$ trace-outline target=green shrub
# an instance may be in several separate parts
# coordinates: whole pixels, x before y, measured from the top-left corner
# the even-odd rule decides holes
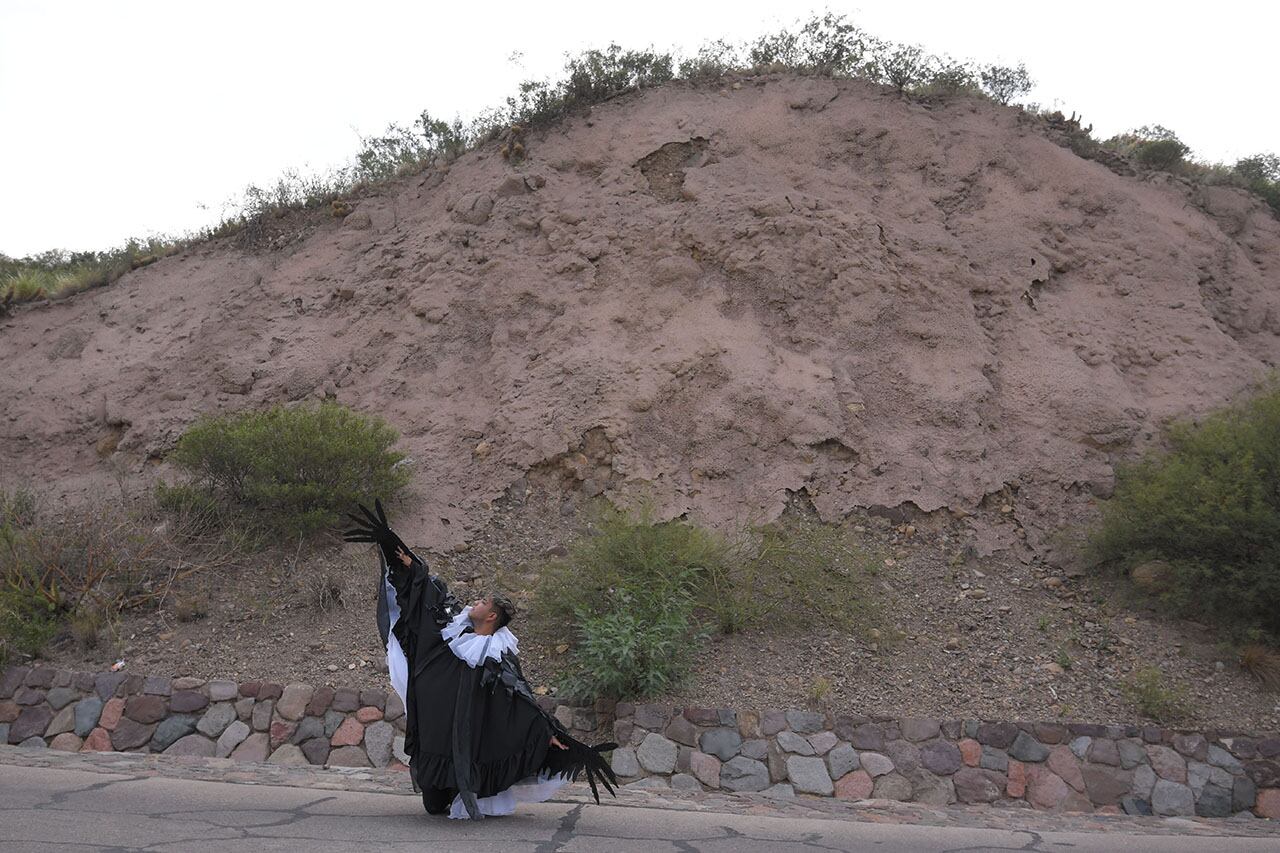
[[[1167,171],[1174,169],[1189,151],[1188,146],[1175,139],[1163,139],[1142,142],[1136,147],[1135,156],[1139,163],[1149,168]]]
[[[1185,692],[1179,688],[1166,686],[1164,674],[1157,667],[1146,667],[1137,671],[1121,683],[1121,689],[1132,704],[1145,716],[1160,723],[1169,723],[1187,716],[1191,711],[1191,704]]]
[[[689,596],[676,593],[661,597],[653,593],[633,592],[624,588],[615,593],[607,610],[594,614],[584,609],[576,613],[578,638],[572,670],[564,681],[564,694],[576,699],[640,697],[660,695],[678,687],[688,674],[692,644],[701,638],[690,632],[693,603]]]
[[[925,83],[912,93],[923,95],[943,95],[950,96],[966,94],[978,94],[982,92],[978,75],[971,64],[948,57],[941,57],[932,63],[926,73],[927,77]]]
[[[930,57],[926,55],[921,47],[913,45],[900,45],[884,43],[876,46],[874,54],[874,62],[875,74],[880,81],[892,86],[900,92],[921,85],[927,79],[930,65]]]
[[[877,561],[854,540],[846,529],[803,517],[780,520],[747,533],[728,555],[728,559],[708,564],[699,602],[714,615],[720,630],[727,634],[762,623],[800,630],[814,624],[825,624],[847,631],[865,632],[878,621],[877,610],[868,593],[868,579],[878,571]]]
[[[334,525],[357,502],[370,503],[375,496],[388,500],[408,485],[410,473],[402,463],[405,456],[391,449],[399,435],[379,418],[362,415],[329,400],[318,405],[276,406],[266,410],[202,418],[184,433],[170,459],[194,477],[194,483],[252,522],[279,534],[308,535]]]
[[[1173,131],[1160,125],[1147,125],[1124,134],[1118,135],[1102,143],[1103,147],[1134,158],[1142,165],[1148,168],[1169,171],[1175,170],[1184,160],[1190,149],[1177,136]]]
[[[635,518],[607,509],[598,520],[594,534],[572,543],[567,556],[544,567],[538,587],[534,613],[541,621],[558,624],[571,613],[577,638],[568,682],[575,695],[625,695],[636,698],[671,689],[687,669],[698,638],[715,629],[728,634],[762,622],[804,629],[816,625],[869,629],[874,609],[863,587],[874,563],[847,539],[846,531],[813,521],[789,520],[766,525],[733,541],[691,524],[677,521],[653,524],[647,511]],[[625,644],[627,653],[612,662],[605,635]]]
[[[1269,153],[1250,156],[1237,161],[1231,171],[1246,187],[1259,196],[1280,215],[1280,156]]]
[[[38,655],[57,633],[61,623],[56,606],[46,598],[28,588],[19,588],[0,586],[0,666],[19,655],[30,656]]]
[[[1000,104],[1008,104],[1014,97],[1028,93],[1033,88],[1034,84],[1023,63],[1015,67],[996,65],[985,66],[978,75],[983,90]]]
[[[132,269],[144,266],[189,244],[193,238],[156,237],[143,240],[133,239],[121,247],[101,252],[69,252],[54,250],[16,260],[0,254],[0,300],[7,298],[16,303],[46,298],[54,301],[94,287],[104,286],[116,280]]]
[[[1248,401],[1208,416],[1200,424],[1178,423],[1169,430],[1169,449],[1118,469],[1115,494],[1102,508],[1101,522],[1089,542],[1095,560],[1123,570],[1153,559],[1165,560],[1172,568],[1159,596],[1179,612],[1199,614],[1245,631],[1251,628],[1280,634],[1280,389],[1273,383]]]

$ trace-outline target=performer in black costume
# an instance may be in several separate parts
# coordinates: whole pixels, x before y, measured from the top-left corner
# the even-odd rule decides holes
[[[410,758],[410,775],[428,813],[460,818],[511,813],[517,801],[544,801],[566,782],[585,774],[598,803],[598,782],[612,794],[617,780],[602,753],[617,747],[613,742],[590,747],[571,737],[555,717],[540,709],[519,667],[517,639],[507,626],[515,609],[502,595],[481,599],[465,607],[389,527],[380,501],[375,502],[376,514],[360,505],[363,518],[351,517],[358,526],[343,533],[347,542],[370,542],[379,545],[380,569],[378,625],[387,650],[390,677],[406,708],[405,752]]]

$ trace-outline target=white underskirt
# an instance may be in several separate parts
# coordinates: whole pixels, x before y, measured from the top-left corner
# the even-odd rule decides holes
[[[562,776],[548,776],[545,771],[537,776],[529,776],[494,796],[478,799],[480,813],[487,816],[499,816],[512,814],[517,804],[524,802],[542,802],[552,797],[568,780]],[[470,819],[460,794],[452,802],[449,815],[450,819]]]

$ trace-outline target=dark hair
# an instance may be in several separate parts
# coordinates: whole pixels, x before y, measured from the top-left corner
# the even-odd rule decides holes
[[[494,593],[491,597],[492,603],[499,613],[497,626],[498,630],[505,626],[513,620],[517,613],[517,609],[514,603],[505,595],[501,593]]]

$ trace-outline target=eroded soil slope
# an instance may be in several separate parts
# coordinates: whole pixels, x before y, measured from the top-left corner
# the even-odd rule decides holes
[[[1169,176],[1122,177],[1053,143],[1020,111],[965,99],[927,107],[865,83],[764,76],[721,91],[673,85],[616,100],[527,141],[528,159],[511,165],[489,145],[441,172],[407,178],[275,250],[249,252],[215,241],[130,274],[112,287],[20,312],[0,324],[0,463],[5,481],[28,480],[71,500],[91,497],[126,481],[166,474],[162,456],[196,415],[324,394],[385,417],[402,431],[419,492],[399,521],[411,540],[445,549],[478,531],[513,482],[654,501],[660,515],[738,522],[776,517],[790,491],[807,490],[821,516],[833,521],[858,506],[964,510],[980,553],[1023,543],[1052,558],[1051,534],[1111,487],[1114,462],[1151,442],[1163,420],[1220,405],[1260,376],[1280,352],[1280,222],[1239,190],[1194,188]]]

